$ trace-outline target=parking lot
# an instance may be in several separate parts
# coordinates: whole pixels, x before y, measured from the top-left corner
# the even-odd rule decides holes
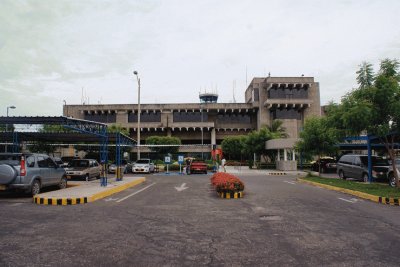
[[[243,199],[220,199],[209,185],[210,175],[146,175],[146,182],[95,202],[81,205],[59,206],[44,206],[32,204],[31,198],[0,195],[1,222],[0,266],[86,266],[90,265],[105,266],[192,266],[196,265],[225,266],[264,266],[268,265],[291,266],[319,266],[323,265],[346,266],[398,266],[397,253],[387,253],[400,246],[399,222],[400,211],[397,207],[381,205],[339,193],[296,182],[297,175],[275,176],[258,171],[237,174],[245,184],[245,194]]]

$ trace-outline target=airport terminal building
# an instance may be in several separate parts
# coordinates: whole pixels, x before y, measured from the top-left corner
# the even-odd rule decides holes
[[[284,149],[293,147],[293,142],[297,139],[307,117],[321,115],[319,83],[314,81],[314,77],[257,77],[252,80],[245,92],[245,103],[217,103],[218,96],[213,94],[201,94],[199,103],[159,104],[140,104],[140,125],[141,145],[145,145],[146,138],[153,135],[178,137],[184,146],[180,147],[180,152],[186,153],[197,152],[210,152],[213,145],[219,145],[227,136],[245,135],[264,126],[269,125],[276,119],[282,120],[289,137],[271,145],[271,149]],[[64,116],[110,124],[118,124],[129,130],[131,137],[136,140],[138,122],[138,104],[102,104],[100,105],[66,105],[62,108]],[[140,153],[148,151],[144,146]],[[286,151],[282,158],[287,158]]]

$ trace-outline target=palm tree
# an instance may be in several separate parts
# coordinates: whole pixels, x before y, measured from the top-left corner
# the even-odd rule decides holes
[[[275,119],[277,120],[273,120],[271,126],[267,126],[267,127],[272,134],[277,138],[287,138],[288,136],[288,134],[286,132],[286,128],[281,125],[283,125],[283,121],[281,120]]]

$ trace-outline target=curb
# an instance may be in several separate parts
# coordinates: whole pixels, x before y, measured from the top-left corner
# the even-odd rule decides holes
[[[138,179],[120,186],[115,187],[92,195],[91,196],[79,197],[68,198],[36,197],[32,198],[34,203],[40,205],[69,205],[84,204],[98,200],[127,189],[133,187],[146,181],[145,177]]]
[[[221,198],[232,199],[243,198],[244,194],[243,191],[238,192],[233,193],[231,192],[227,193],[225,192],[217,193],[220,197]]]
[[[340,192],[356,196],[360,198],[369,200],[378,203],[389,205],[399,206],[399,199],[397,198],[390,198],[377,196],[365,193],[352,190],[333,186],[328,185],[315,182],[309,181],[299,178],[297,178],[297,181],[308,184],[312,185],[331,190]]]
[[[282,175],[287,175],[287,173],[283,172],[271,172],[266,175],[279,175],[277,176]]]

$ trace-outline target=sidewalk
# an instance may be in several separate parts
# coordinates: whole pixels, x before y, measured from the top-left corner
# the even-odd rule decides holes
[[[140,184],[147,180],[143,177],[131,177],[127,176],[129,177],[124,177],[122,181],[118,181],[114,178],[109,178],[107,186],[100,186],[100,179],[87,182],[73,181],[68,181],[68,188],[60,190],[57,190],[39,194],[33,197],[33,202],[37,204],[44,205],[69,205],[82,204],[92,202],[122,191]]]
[[[225,166],[227,174],[228,173],[234,174],[259,175],[270,175],[274,176],[285,175],[290,175],[303,176],[307,175],[307,173],[303,171],[297,170],[299,171],[282,171],[270,169],[251,169],[247,166]],[[221,167],[219,172],[223,171]]]

